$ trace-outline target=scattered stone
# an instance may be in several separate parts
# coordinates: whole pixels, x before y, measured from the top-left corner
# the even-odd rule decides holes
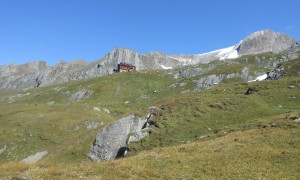
[[[197,138],[200,140],[205,139],[207,137],[203,135]]]
[[[51,90],[53,90],[57,93],[62,89],[58,87],[56,87]]]
[[[85,99],[89,97],[93,92],[92,90],[83,90],[79,91],[75,93],[72,95],[71,96],[69,99],[73,101],[78,100]]]
[[[29,164],[37,162],[43,158],[44,156],[48,154],[48,151],[42,151],[44,152],[39,152],[34,155],[28,157],[20,161],[20,162],[24,163]]]
[[[1,149],[0,150],[0,155],[6,150],[7,146],[6,145]]]
[[[158,109],[158,107],[156,106],[152,106],[148,108],[150,111]]]
[[[86,128],[89,129],[95,129],[104,124],[102,123],[104,122],[99,123],[101,122],[91,121],[87,121],[85,124]]]
[[[189,89],[187,90],[182,91],[179,93],[183,94],[190,93],[192,91]]]
[[[25,180],[29,179],[25,176],[21,176],[23,177],[12,177],[11,180]]]
[[[104,112],[107,112],[105,113],[110,114],[110,111],[108,109],[104,108],[103,107]]]
[[[9,97],[8,100],[9,98],[9,103],[15,102],[17,98],[20,98],[30,95],[30,93],[25,93],[27,94],[19,94],[12,96]]]
[[[75,131],[79,130],[80,128],[79,124],[78,126],[75,127],[74,130]]]
[[[261,128],[267,128],[269,126],[262,124],[260,124],[256,127]]]
[[[51,101],[46,104],[50,106],[52,105],[56,102],[55,101]]]
[[[149,97],[145,95],[143,95],[139,97],[142,97],[140,98],[146,99]]]
[[[93,107],[93,110],[101,112],[99,111],[101,111],[99,107]]]
[[[186,83],[183,83],[183,82],[178,85],[181,87],[186,85]]]
[[[176,84],[173,84],[168,87],[175,88],[178,86]]]
[[[290,89],[295,88],[295,86],[293,85],[287,87]]]
[[[272,123],[271,126],[272,128],[277,127],[279,126],[275,123]]]
[[[245,93],[245,95],[249,95],[254,93],[258,91],[253,87],[249,87]]]
[[[125,104],[129,104],[129,101],[125,101]],[[147,97],[146,96],[146,98],[147,98]]]

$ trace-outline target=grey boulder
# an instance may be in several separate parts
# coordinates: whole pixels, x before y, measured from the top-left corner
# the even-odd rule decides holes
[[[147,120],[141,120],[138,116],[131,115],[117,121],[116,123],[104,129],[97,133],[96,138],[93,144],[92,144],[90,152],[88,153],[88,157],[91,161],[95,161],[99,162],[108,161],[119,157],[123,157],[126,152],[127,148],[128,141],[131,134],[139,136],[139,138],[141,134],[144,138],[146,134],[142,134],[141,131],[145,124]]]

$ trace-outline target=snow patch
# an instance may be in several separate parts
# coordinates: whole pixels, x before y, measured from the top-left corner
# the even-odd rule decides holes
[[[235,50],[234,51],[228,54],[226,58],[229,59],[234,59],[239,57],[238,52],[239,51]]]
[[[239,57],[238,52],[236,49],[237,46],[236,45],[234,46],[230,46],[230,47],[217,50],[206,53],[196,55],[199,56],[213,56],[220,59],[221,60],[230,59],[234,59]]]
[[[220,49],[217,55],[217,57],[221,58],[220,59],[220,60],[231,59],[237,58],[239,57],[238,54],[237,49],[236,51],[235,46],[232,46],[227,48],[221,49]]]
[[[263,74],[265,75],[259,76],[257,77],[256,80],[261,81],[266,79],[267,78],[267,74]]]
[[[167,67],[163,65],[160,65],[163,69],[168,70],[168,69],[172,69],[172,67]]]
[[[247,81],[249,82],[262,81],[266,79],[267,78],[267,74],[265,74],[263,75],[259,76],[254,80]]]

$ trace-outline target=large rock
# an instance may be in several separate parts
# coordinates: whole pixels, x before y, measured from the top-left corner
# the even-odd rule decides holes
[[[127,148],[127,145],[130,135],[139,134],[135,136],[138,137],[137,138],[141,136],[145,137],[145,135],[141,132],[147,120],[142,120],[136,116],[132,115],[126,117],[119,120],[114,124],[104,129],[97,133],[96,138],[93,144],[92,144],[90,152],[88,154],[88,158],[93,161],[97,161],[99,162],[111,160],[123,156]]]

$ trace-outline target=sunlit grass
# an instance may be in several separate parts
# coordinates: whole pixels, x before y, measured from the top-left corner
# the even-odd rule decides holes
[[[286,77],[277,81],[268,81],[248,83],[238,79],[229,79],[206,91],[181,94],[183,90],[193,90],[193,80],[203,77],[202,75],[184,79],[174,79],[173,75],[160,71],[151,71],[124,73],[115,74],[93,79],[76,81],[64,84],[25,90],[0,92],[0,150],[6,145],[6,149],[0,156],[0,179],[10,179],[14,177],[26,177],[31,179],[195,179],[297,179],[300,175],[300,124],[291,120],[300,117],[300,84],[299,71],[300,65],[299,60],[285,62]],[[138,143],[129,145],[129,157],[103,163],[92,163],[88,161],[86,155],[89,150],[97,132],[104,127],[108,126],[116,120],[130,114],[147,115],[149,106],[156,106],[155,117],[150,121],[154,121],[160,126],[152,130],[150,136]],[[234,63],[230,63],[223,69],[224,62],[212,62],[216,69],[207,73],[234,73],[240,71],[244,62],[243,56]],[[41,162],[31,165],[22,164],[17,161],[36,153],[47,150],[49,154]],[[70,95],[83,89],[92,90],[93,94],[89,98],[76,101],[69,100]],[[95,129],[86,129],[85,122],[96,121],[103,124]],[[252,95],[244,95],[249,86],[257,90]],[[249,64],[253,64],[254,70],[257,66],[254,57],[249,57]],[[206,68],[212,64],[204,64],[201,68]],[[19,94],[23,97],[11,98]],[[104,108],[108,109],[110,113],[105,112]],[[182,81],[187,84],[181,86]],[[94,110],[94,106],[101,110]]]

